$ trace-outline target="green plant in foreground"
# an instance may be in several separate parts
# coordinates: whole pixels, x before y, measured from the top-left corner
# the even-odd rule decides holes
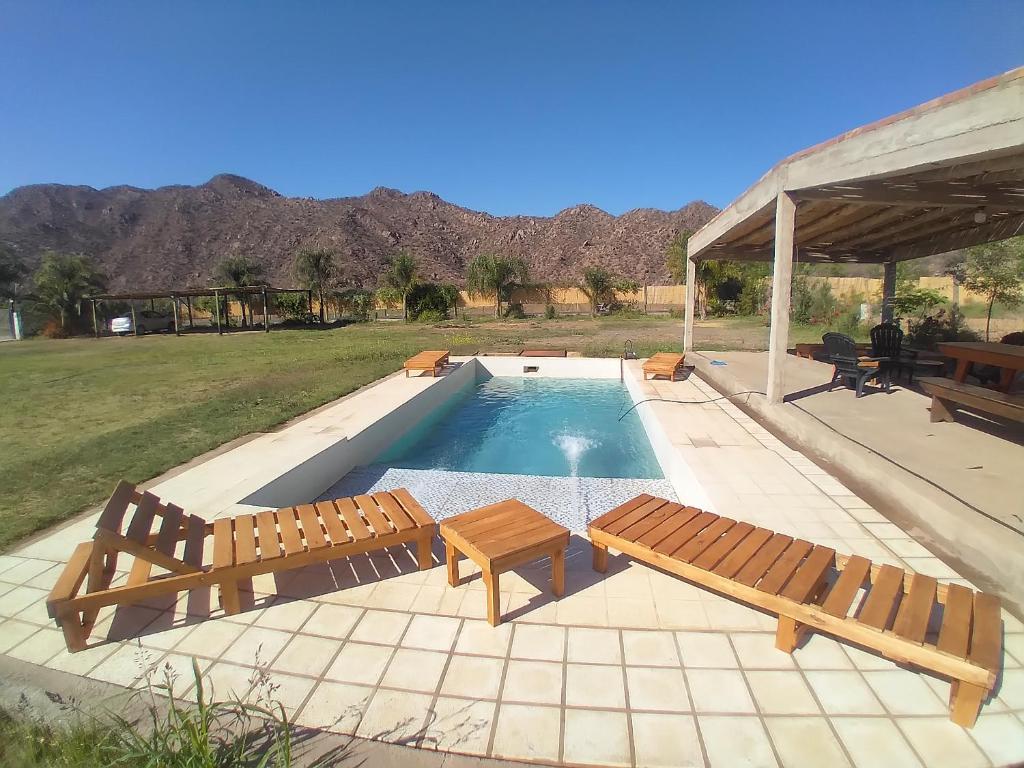
[[[210,698],[196,662],[193,658],[194,701],[182,702],[175,697],[176,678],[169,666],[162,669],[162,681],[156,683],[149,674],[146,687],[132,694],[124,708],[136,702],[143,704],[145,715],[137,721],[119,714],[84,716],[68,729],[59,730],[0,712],[0,765],[81,768],[112,766],[139,768],[288,768],[292,763],[291,726],[282,707],[272,699],[276,690],[264,667],[256,666],[245,694],[222,701]]]

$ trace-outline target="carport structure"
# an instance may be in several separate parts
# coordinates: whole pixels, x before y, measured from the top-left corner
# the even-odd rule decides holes
[[[1024,71],[1024,66],[852,131],[785,158],[688,240],[687,285],[694,286],[697,263],[704,260],[773,261],[773,268],[767,397],[770,403],[781,403],[784,395],[784,367],[787,351],[793,262],[884,264],[882,320],[891,319],[897,263],[1015,236],[1024,232]],[[694,290],[687,290],[683,347],[693,350]]]

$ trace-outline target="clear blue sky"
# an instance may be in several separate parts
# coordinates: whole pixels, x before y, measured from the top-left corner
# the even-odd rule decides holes
[[[493,213],[548,215],[581,201],[618,213],[641,206],[675,208],[697,197],[724,206],[785,154],[1024,63],[1024,2],[786,2],[778,3],[504,2],[123,2],[0,2],[0,193],[27,183],[153,186],[200,183],[223,171],[247,176],[291,196],[337,197],[364,193],[377,185],[433,191],[452,202]]]

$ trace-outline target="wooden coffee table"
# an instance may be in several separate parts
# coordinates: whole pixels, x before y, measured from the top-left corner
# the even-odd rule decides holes
[[[451,586],[458,586],[460,580],[458,562],[460,555],[467,557],[481,568],[487,595],[487,614],[489,623],[494,627],[500,623],[499,592],[499,575],[520,565],[548,556],[552,559],[552,592],[557,598],[564,594],[564,558],[569,539],[569,529],[555,523],[536,510],[515,499],[510,499],[499,503],[479,508],[444,520],[440,525],[440,533],[445,543],[448,581]]]

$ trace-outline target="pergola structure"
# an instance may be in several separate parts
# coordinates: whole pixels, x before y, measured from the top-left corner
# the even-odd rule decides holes
[[[704,260],[773,261],[773,272],[767,396],[770,403],[781,403],[784,395],[783,372],[787,351],[792,270],[794,261],[821,263],[883,263],[883,320],[891,319],[897,262],[1008,238],[1024,232],[1024,71],[1022,67],[815,145],[783,160],[688,240],[687,285],[694,286],[697,263]],[[687,290],[683,346],[688,352],[693,346],[694,290]]]
[[[227,302],[229,297],[258,296],[262,297],[263,309],[264,330],[269,333],[269,307],[268,298],[271,294],[290,293],[306,294],[310,313],[312,314],[312,291],[305,289],[258,286],[234,287],[229,286],[152,292],[137,292],[114,294],[100,294],[84,297],[90,303],[95,336],[99,337],[101,333],[97,315],[97,301],[122,301],[129,302],[131,306],[133,333],[139,335],[136,313],[135,301],[151,301],[169,299],[173,304],[174,329],[177,336],[181,334],[181,307],[183,300],[187,309],[190,327],[192,327],[192,299],[199,297],[213,297],[215,304],[218,335],[223,333],[221,308],[222,302]],[[227,316],[226,306],[222,315]]]

